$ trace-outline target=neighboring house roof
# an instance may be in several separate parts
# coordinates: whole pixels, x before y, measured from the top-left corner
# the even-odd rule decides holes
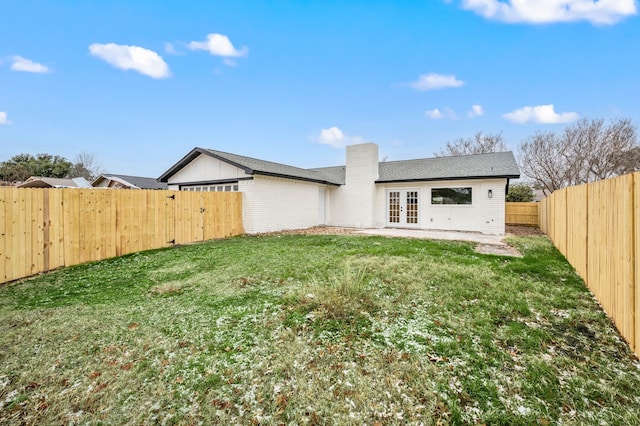
[[[241,169],[246,173],[250,175],[257,174],[279,177],[290,178],[326,184],[339,185],[343,182],[333,181],[330,177],[310,169],[305,169],[278,163],[253,158],[219,151],[201,148],[195,148],[166,172],[157,179],[161,182],[167,182],[169,178],[196,158],[202,154],[211,156]]]
[[[117,182],[124,186],[136,189],[167,189],[167,184],[163,182],[159,182],[157,179],[145,177],[114,174],[102,174],[95,179],[91,184],[95,186],[104,180],[108,180]]]
[[[503,178],[515,179],[521,175],[518,166],[512,151],[495,153],[396,161],[379,163],[379,177],[377,183],[470,179]],[[167,182],[171,177],[201,154],[208,155],[235,166],[243,170],[248,174],[258,174],[303,180],[334,185],[341,185],[345,184],[346,170],[345,166],[341,166],[305,169],[214,150],[199,148],[195,148],[157,179],[162,182]]]
[[[492,153],[445,157],[441,157],[399,161],[383,162],[379,163],[379,179],[375,182],[399,182],[468,179],[497,178],[519,178],[520,172],[516,161],[512,152],[498,152]]]
[[[23,183],[17,186],[23,188],[91,188],[91,184],[87,180],[82,177],[74,178],[54,178],[46,177],[32,176]]]

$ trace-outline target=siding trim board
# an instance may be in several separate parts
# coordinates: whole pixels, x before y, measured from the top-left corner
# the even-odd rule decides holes
[[[169,179],[179,171],[188,165],[199,156],[204,154],[217,159],[238,168],[242,169],[245,173],[249,174],[253,174],[253,170],[234,163],[228,160],[215,155],[212,153],[197,147],[192,150],[157,179],[158,181],[163,182],[168,182]]]
[[[205,154],[224,162],[231,165],[243,170],[245,173],[250,174],[254,174],[254,170],[232,161],[208,151],[209,150],[201,150],[200,153]]]

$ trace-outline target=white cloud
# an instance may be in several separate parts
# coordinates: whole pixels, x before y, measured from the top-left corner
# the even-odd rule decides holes
[[[169,42],[165,42],[164,47],[165,47],[165,51],[167,54],[174,55],[178,55],[179,53],[176,49],[174,44]]]
[[[46,66],[36,62],[34,62],[21,56],[13,56],[12,61],[11,70],[15,71],[37,73],[47,73],[51,70]]]
[[[235,48],[227,36],[214,33],[207,35],[207,40],[202,42],[197,41],[193,41],[188,44],[188,48],[192,50],[203,50],[208,51],[211,55],[225,57],[245,57],[248,53],[248,48],[245,46],[239,50]]]
[[[165,42],[164,45],[164,52],[168,55],[176,56],[177,55],[186,55],[187,51],[185,50],[186,46],[185,43],[179,42]]]
[[[454,110],[448,107],[441,110],[438,108],[432,109],[434,110],[429,110],[425,111],[425,116],[431,119],[437,120],[440,119],[446,119],[455,120],[457,117]]]
[[[636,0],[630,0],[462,0],[462,7],[475,12],[486,18],[512,23],[527,23],[538,24],[562,22],[587,21],[597,25],[613,24],[628,16],[635,15],[637,11]]]
[[[408,84],[415,89],[421,91],[426,91],[444,88],[455,88],[464,85],[464,81],[459,80],[453,75],[429,74],[424,74],[419,76],[417,81]]]
[[[165,78],[170,76],[170,71],[168,66],[161,56],[151,50],[136,46],[120,45],[112,43],[104,44],[94,43],[89,46],[89,50],[92,55],[102,59],[116,68],[124,70],[134,70],[140,73],[156,79]]]
[[[444,116],[441,111],[437,108],[434,109],[425,111],[425,115],[429,118],[434,119],[440,119],[444,117]]]
[[[237,67],[238,65],[237,61],[233,59],[228,58],[224,58],[226,59],[223,59],[223,63],[228,66],[233,67]]]
[[[521,124],[530,122],[546,124],[563,123],[568,123],[577,120],[579,117],[578,113],[574,112],[556,113],[553,104],[548,105],[532,106],[526,106],[509,113],[504,114],[502,117],[506,120]]]
[[[343,133],[342,130],[337,127],[332,127],[321,130],[318,136],[312,137],[312,139],[321,144],[328,145],[335,148],[343,148],[348,145],[358,144],[366,142],[364,138],[360,136],[349,136]]]
[[[8,120],[6,112],[4,112],[0,111],[0,125],[7,125],[11,124],[11,121]]]
[[[469,118],[473,118],[481,116],[485,115],[484,114],[484,110],[482,106],[477,104],[476,105],[472,105],[471,110],[468,111],[467,114]]]

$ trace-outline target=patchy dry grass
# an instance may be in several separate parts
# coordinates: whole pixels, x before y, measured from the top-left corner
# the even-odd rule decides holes
[[[640,366],[574,272],[544,237],[522,237],[511,240],[525,256],[521,259],[477,254],[469,244],[369,237],[319,235],[289,235],[238,238],[179,248],[141,253],[66,269],[0,289],[0,423],[5,424],[252,424],[640,424]]]

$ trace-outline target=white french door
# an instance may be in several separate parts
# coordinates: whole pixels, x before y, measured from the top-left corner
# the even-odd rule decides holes
[[[419,213],[419,192],[415,189],[397,189],[397,190],[387,190],[387,225],[391,226],[412,227],[418,227]]]

